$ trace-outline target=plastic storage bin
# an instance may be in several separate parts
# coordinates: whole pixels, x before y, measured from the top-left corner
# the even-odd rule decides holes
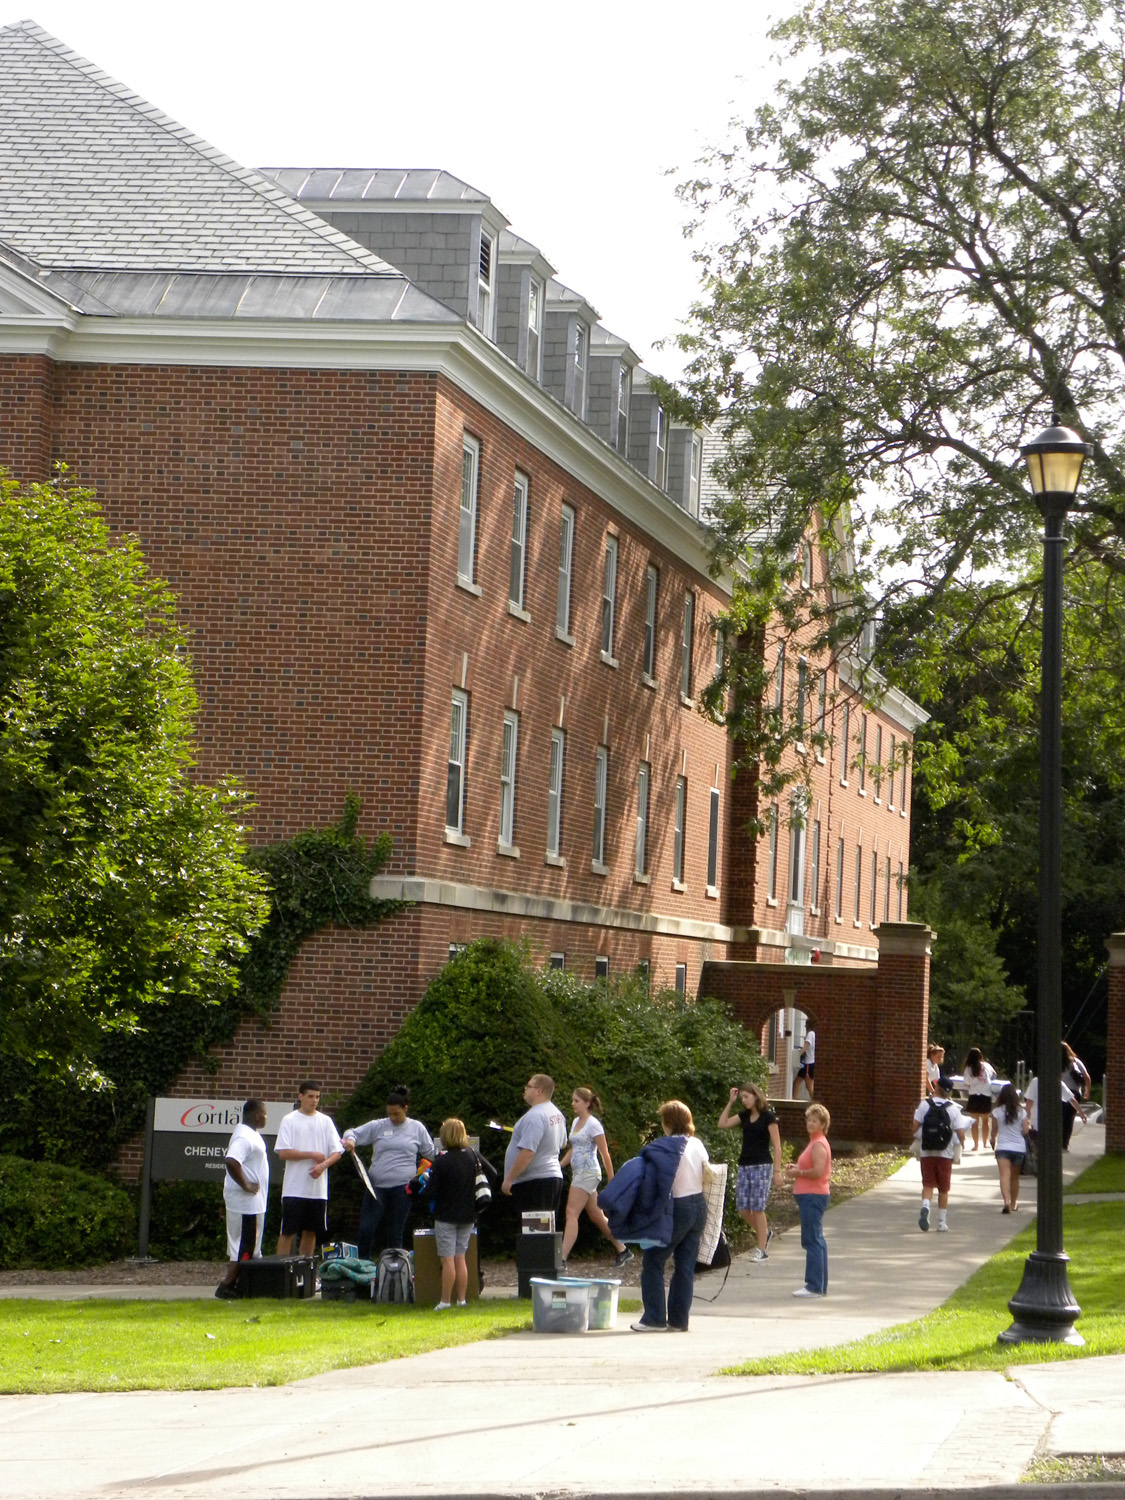
[[[531,1278],[534,1331],[544,1333],[584,1333],[588,1327],[591,1286],[588,1282],[568,1281],[556,1281],[544,1278]]]
[[[592,1283],[590,1295],[588,1322],[589,1329],[600,1331],[614,1329],[616,1325],[620,1280],[610,1279],[595,1279]]]

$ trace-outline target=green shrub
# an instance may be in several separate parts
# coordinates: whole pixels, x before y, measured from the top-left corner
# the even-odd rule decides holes
[[[4,1262],[8,1268],[81,1266],[117,1258],[135,1245],[135,1215],[129,1195],[103,1178],[86,1174],[79,1169],[54,1163],[31,1162],[12,1156],[0,1156],[0,1243],[4,1248]]]

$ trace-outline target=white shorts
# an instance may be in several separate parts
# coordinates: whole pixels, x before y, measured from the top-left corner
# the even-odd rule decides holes
[[[580,1172],[572,1174],[571,1186],[596,1197],[601,1180],[600,1174],[596,1172]]]
[[[228,1248],[228,1258],[232,1261],[237,1261],[245,1255],[250,1237],[250,1224],[255,1223],[253,1255],[258,1257],[262,1254],[265,1214],[250,1215],[226,1206],[226,1221]]]

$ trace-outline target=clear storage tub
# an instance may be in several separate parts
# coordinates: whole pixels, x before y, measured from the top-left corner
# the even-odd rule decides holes
[[[583,1333],[587,1329],[590,1311],[591,1283],[583,1281],[562,1281],[533,1277],[531,1281],[533,1321],[533,1330],[542,1333]]]

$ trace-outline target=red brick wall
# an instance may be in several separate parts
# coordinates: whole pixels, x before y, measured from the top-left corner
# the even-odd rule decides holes
[[[0,465],[23,482],[43,481],[49,477],[51,468],[51,430],[55,364],[45,356],[0,356]]]

